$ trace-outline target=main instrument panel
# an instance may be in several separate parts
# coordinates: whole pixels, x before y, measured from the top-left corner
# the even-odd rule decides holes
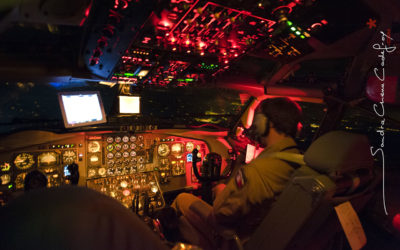
[[[0,154],[0,193],[17,193],[24,189],[24,181],[27,174],[33,170],[37,170],[45,174],[48,180],[47,187],[54,187],[64,185],[67,178],[64,172],[64,167],[73,163],[78,163],[80,175],[79,185],[83,185],[96,190],[116,199],[128,208],[134,206],[136,199],[139,210],[143,209],[144,199],[148,199],[149,204],[152,209],[159,209],[165,205],[162,188],[167,187],[172,178],[181,177],[185,180],[184,187],[192,185],[195,181],[192,177],[192,152],[195,147],[199,150],[199,157],[205,156],[210,151],[205,141],[189,138],[164,134],[149,133],[109,132],[102,133],[94,132],[88,133],[79,133],[62,140],[52,140],[30,146],[21,147],[9,151],[4,150]]]

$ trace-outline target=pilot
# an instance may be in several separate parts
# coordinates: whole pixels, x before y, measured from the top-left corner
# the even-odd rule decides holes
[[[215,249],[218,235],[229,230],[234,230],[239,236],[242,241],[248,239],[264,218],[272,203],[283,190],[294,170],[294,166],[287,162],[273,157],[273,153],[280,152],[300,153],[294,140],[299,127],[302,112],[300,106],[295,102],[287,98],[271,98],[263,101],[257,108],[249,136],[258,141],[265,149],[250,163],[241,167],[229,181],[225,187],[216,197],[212,207],[200,199],[190,194],[184,193],[178,195],[171,206],[176,210],[179,217],[179,228],[181,237],[193,244],[198,245],[206,249]]]

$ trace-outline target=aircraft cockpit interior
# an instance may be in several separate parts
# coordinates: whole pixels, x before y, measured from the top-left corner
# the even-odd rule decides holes
[[[61,0],[2,0],[0,4],[0,156],[0,249],[212,249],[398,249],[400,244],[400,91],[400,3],[395,0],[354,0],[350,1],[304,0]]]

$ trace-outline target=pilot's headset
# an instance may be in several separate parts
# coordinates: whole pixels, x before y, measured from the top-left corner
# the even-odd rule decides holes
[[[252,140],[257,142],[261,144],[261,138],[268,136],[272,125],[278,132],[283,133],[293,138],[301,131],[302,126],[300,122],[302,114],[301,107],[295,102],[285,97],[280,97],[278,98],[270,98],[265,100],[260,103],[256,110],[253,121],[252,125],[246,134]]]

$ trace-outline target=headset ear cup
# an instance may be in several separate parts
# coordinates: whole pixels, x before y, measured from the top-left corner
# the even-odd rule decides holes
[[[268,119],[264,114],[260,113],[259,113],[255,115],[255,118],[253,124],[255,127],[256,131],[255,131],[257,136],[265,136],[265,133],[268,132],[269,128],[268,127],[269,124]]]

